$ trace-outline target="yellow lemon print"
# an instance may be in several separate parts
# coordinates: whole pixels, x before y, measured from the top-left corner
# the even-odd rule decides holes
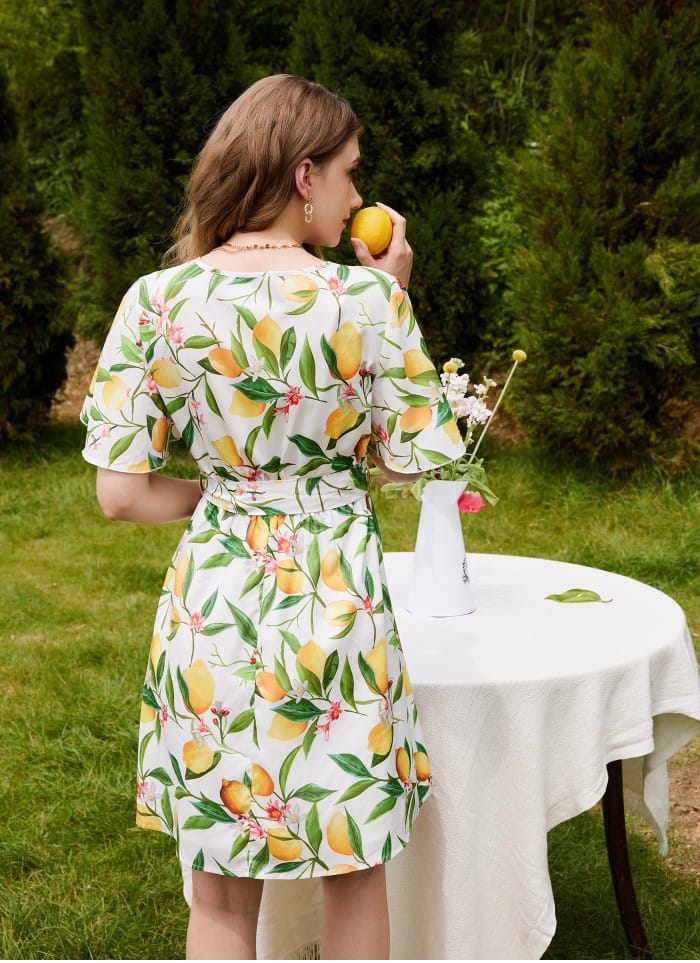
[[[163,451],[167,437],[168,431],[168,420],[164,417],[159,417],[154,424],[151,435],[152,447],[157,453],[161,453]]]
[[[346,874],[348,873],[357,871],[358,867],[347,864],[336,864],[331,867],[326,875],[330,876]]]
[[[345,380],[352,378],[358,371],[362,360],[362,337],[352,321],[347,321],[342,324],[337,332],[330,337],[329,341],[336,354],[338,371]]]
[[[213,349],[209,352],[208,357],[210,363],[217,373],[224,375],[230,378],[236,378],[241,374],[242,369],[229,349],[221,346]]]
[[[408,378],[412,378],[427,371],[435,370],[431,360],[419,349],[412,349],[403,353],[405,371]]]
[[[214,679],[211,673],[203,661],[199,659],[183,671],[182,675],[188,687],[190,705],[195,714],[200,715],[210,708],[214,697]]]
[[[408,781],[410,777],[410,758],[405,748],[401,746],[396,752],[396,766],[399,779],[404,783]]]
[[[325,554],[321,562],[321,576],[325,584],[333,590],[342,592],[347,590],[347,586],[340,572],[340,555],[339,550],[335,548],[331,548]]]
[[[285,297],[295,302],[304,303],[308,301],[315,295],[318,290],[318,285],[316,281],[309,277],[304,275],[295,275],[285,279],[281,286],[281,290]]]
[[[336,812],[329,821],[326,832],[328,844],[333,851],[345,855],[353,855],[353,850],[349,840],[348,829],[348,823],[346,814],[342,812]]]
[[[304,577],[303,573],[297,564],[293,559],[283,559],[277,563],[276,576],[277,585],[281,592],[288,595],[294,595],[299,593],[302,589]]]
[[[388,687],[388,677],[387,656],[386,639],[382,637],[367,654],[365,658],[373,670],[379,691],[385,693]]]
[[[403,682],[403,691],[406,696],[411,696],[413,692],[413,689],[409,674],[405,666],[402,670]]]
[[[253,795],[265,797],[271,795],[274,790],[274,783],[268,772],[261,766],[253,762],[251,776],[251,786]]]
[[[145,702],[141,701],[140,720],[141,723],[147,723],[152,721],[155,719],[156,713],[155,709],[149,706]]]
[[[277,357],[279,357],[282,334],[282,329],[269,314],[255,324],[253,331],[255,338],[266,347]]]
[[[345,408],[337,408],[328,416],[324,429],[324,433],[331,438],[337,439],[347,431],[353,428],[361,417],[360,413],[350,407]]]
[[[322,648],[311,639],[307,643],[300,647],[297,653],[297,660],[303,667],[312,672],[321,680],[323,677],[326,660],[326,654]]]
[[[250,790],[240,781],[223,779],[221,784],[220,797],[225,807],[234,814],[239,815],[247,812],[251,809],[252,798]]]
[[[361,436],[355,447],[354,452],[355,459],[358,463],[364,458],[371,438],[371,434],[366,434]]]
[[[387,322],[388,327],[399,327],[407,320],[409,312],[404,293],[403,291],[394,291],[390,298]]]
[[[104,403],[110,410],[120,410],[123,406],[127,398],[127,387],[123,380],[117,375],[113,375],[110,380],[104,383],[103,392],[103,397]]]
[[[214,757],[214,753],[212,749],[204,744],[192,740],[184,744],[182,752],[183,761],[188,769],[194,773],[202,773],[211,768]]]
[[[290,861],[298,859],[301,855],[303,846],[301,840],[294,838],[288,829],[282,827],[269,830],[267,834],[268,849],[271,855],[275,858],[282,861]]]
[[[149,812],[145,805],[139,804],[136,808],[136,825],[140,828],[160,831],[163,828],[161,822],[160,817]]]
[[[420,431],[424,428],[431,422],[432,414],[430,406],[424,406],[422,407],[410,407],[404,411],[399,420],[399,423],[402,431],[408,433],[415,433]]]
[[[151,369],[151,375],[156,383],[159,387],[170,388],[177,387],[182,383],[182,378],[177,366],[171,361],[164,359],[160,359],[153,362]]]
[[[352,617],[356,613],[357,609],[355,604],[348,600],[340,600],[329,603],[324,610],[324,618],[330,625],[341,628],[346,627]]]
[[[154,670],[157,666],[162,652],[162,643],[160,635],[157,633],[153,635],[149,652],[149,657]]]
[[[227,464],[233,467],[238,467],[242,465],[243,461],[231,436],[227,435],[213,441],[214,446],[221,459]]]
[[[128,473],[137,473],[142,474],[150,471],[150,464],[147,459],[133,465],[128,466]]]
[[[267,670],[261,670],[257,672],[255,677],[256,685],[261,695],[266,701],[275,702],[279,701],[285,697],[286,693],[279,684],[275,675]]]
[[[453,444],[459,444],[462,440],[458,426],[454,418],[453,418],[441,425],[441,426],[445,433]]]
[[[290,720],[279,714],[275,714],[267,733],[270,738],[281,740],[289,740],[297,738],[304,733],[308,725],[308,721],[302,721]]]
[[[393,732],[391,724],[384,722],[380,722],[371,729],[368,738],[368,749],[377,755],[384,756],[390,751],[393,738]]]
[[[431,771],[428,757],[426,753],[417,750],[414,754],[414,762],[416,770],[416,774],[419,781],[424,781],[430,779]]]
[[[256,401],[247,397],[243,392],[238,389],[234,391],[228,410],[230,414],[246,418],[252,418],[257,417],[263,413],[266,407],[265,403],[261,401]]]
[[[256,551],[261,551],[266,547],[269,535],[268,523],[263,515],[252,515],[248,524],[245,539],[250,548]]]
[[[372,206],[359,210],[351,220],[350,235],[364,241],[371,255],[376,256],[387,248],[391,240],[393,232],[393,224],[388,214],[380,208]]]
[[[190,559],[190,553],[185,551],[179,555],[175,570],[173,592],[177,597],[181,597],[185,577],[188,567]]]
[[[88,395],[93,395],[99,372],[99,363],[95,368],[88,390]]]

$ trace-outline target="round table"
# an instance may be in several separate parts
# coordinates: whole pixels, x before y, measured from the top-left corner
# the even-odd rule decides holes
[[[406,610],[412,564],[412,553],[387,553],[385,562],[392,601],[422,720],[436,790],[419,815],[409,847],[387,865],[393,959],[539,959],[551,940],[556,924],[547,858],[547,832],[553,826],[590,808],[605,795],[609,762],[622,759],[625,802],[648,817],[664,849],[668,806],[666,761],[700,730],[700,685],[697,662],[682,609],[670,597],[638,581],[593,568],[543,559],[493,555],[467,556],[477,610],[466,616],[439,619],[414,616]],[[313,880],[291,886],[283,882],[265,883],[257,949],[261,958],[290,958],[320,934],[320,886]],[[608,602],[562,603],[545,598],[575,588],[592,589]]]

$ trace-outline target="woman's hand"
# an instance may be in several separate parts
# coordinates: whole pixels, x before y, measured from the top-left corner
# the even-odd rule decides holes
[[[392,237],[387,249],[375,257],[370,254],[365,243],[358,238],[351,238],[351,242],[358,260],[362,265],[379,269],[388,273],[399,279],[404,288],[408,286],[413,260],[413,252],[406,238],[406,219],[390,207],[381,203],[377,203],[377,207],[385,211],[392,221],[393,229]]]

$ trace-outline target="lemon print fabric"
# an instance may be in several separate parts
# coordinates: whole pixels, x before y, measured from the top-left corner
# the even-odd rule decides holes
[[[141,716],[136,789],[136,825],[173,835],[182,864],[209,872],[262,878],[291,879],[355,872],[392,858],[408,843],[414,819],[433,786],[429,745],[424,738],[386,584],[379,531],[367,487],[368,456],[374,452],[396,471],[423,471],[462,456],[464,449],[406,293],[392,277],[378,270],[327,263],[313,269],[237,275],[193,261],[140,278],[128,291],[110,331],[81,415],[87,431],[83,456],[93,464],[124,472],[158,470],[167,463],[171,438],[181,438],[200,470],[203,496],[171,560],[163,559],[164,578],[151,640],[144,640],[145,682],[135,710]]]

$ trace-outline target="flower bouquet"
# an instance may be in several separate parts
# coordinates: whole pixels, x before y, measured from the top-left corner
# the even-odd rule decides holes
[[[461,458],[445,466],[426,472],[415,482],[385,483],[381,491],[398,494],[411,494],[422,502],[414,558],[412,583],[407,606],[410,611],[423,616],[449,616],[466,615],[475,610],[475,604],[472,596],[459,512],[477,512],[487,503],[494,504],[498,499],[489,485],[482,459],[477,457],[477,453],[509,385],[518,364],[526,360],[525,351],[515,350],[512,357],[513,363],[500,394],[492,408],[488,407],[488,395],[497,384],[488,377],[480,383],[472,385],[468,374],[458,374],[464,363],[455,357],[444,364],[441,379],[446,398],[463,435],[466,452]]]

